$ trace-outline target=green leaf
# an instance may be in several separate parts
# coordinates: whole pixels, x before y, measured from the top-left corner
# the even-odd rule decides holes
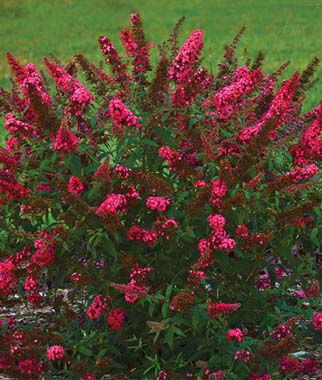
[[[97,356],[97,359],[102,359],[106,354],[108,350],[104,348],[105,349],[100,350]]]
[[[161,331],[157,331],[157,332],[153,339],[153,342],[155,345],[161,333]]]
[[[172,136],[171,131],[161,127],[158,127],[154,129],[154,130],[159,137],[159,138],[163,140],[166,145],[173,146],[174,144],[174,140]]]
[[[161,120],[162,124],[169,116],[169,113],[166,113],[161,116]]]
[[[196,118],[191,118],[189,121],[189,127],[191,127],[198,122],[198,119]]]
[[[167,331],[165,335],[165,339],[164,339],[165,341],[168,345],[171,350],[173,349],[173,344],[174,336],[175,332],[173,326],[171,326]]]
[[[317,238],[318,234],[318,228],[316,227],[312,229],[310,236],[311,240],[315,245],[319,246],[319,239]]]
[[[80,159],[79,156],[74,155],[71,159],[69,163],[69,167],[73,176],[80,176],[82,172],[82,164]]]
[[[79,345],[81,346],[78,346],[77,350],[81,353],[84,354],[84,355],[89,357],[93,355],[92,350],[87,347],[83,345]]]
[[[173,284],[170,284],[167,288],[166,292],[165,296],[166,294],[166,299],[169,299],[173,289]]]
[[[94,128],[96,126],[98,119],[98,117],[93,117],[91,121],[90,122],[91,128]]]
[[[167,302],[163,304],[161,308],[162,317],[165,318],[166,318],[168,312],[169,306],[169,302],[168,304]]]
[[[46,159],[44,160],[40,163],[40,168],[41,170],[45,170],[50,172],[54,172],[57,170],[51,166],[50,163],[52,163],[51,160],[47,159]]]
[[[178,335],[184,337],[186,337],[186,335],[182,330],[177,327],[174,327],[174,332]]]
[[[146,138],[142,138],[144,139],[141,139],[141,142],[146,145],[149,145],[157,147],[160,145],[158,144],[154,141],[150,139]]]
[[[321,217],[321,211],[319,207],[314,207],[314,209],[313,209],[317,219],[317,222],[320,223]]]
[[[115,259],[118,258],[118,253],[116,249],[114,244],[109,238],[105,237],[105,241],[104,245],[106,248],[108,253],[112,255]]]
[[[95,171],[96,171],[100,164],[100,162],[93,162],[84,169],[84,174],[87,175],[95,173]]]

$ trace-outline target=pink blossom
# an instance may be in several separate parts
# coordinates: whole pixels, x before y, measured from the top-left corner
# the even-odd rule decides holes
[[[213,181],[211,185],[211,193],[213,197],[223,197],[225,196],[227,191],[227,187],[226,183],[222,180],[221,179],[217,179]]]
[[[126,72],[126,65],[122,61],[121,56],[119,55],[111,41],[105,36],[99,38],[100,47],[105,57],[105,62],[109,64],[113,73],[115,77],[115,80],[123,84],[127,82],[129,78]]]
[[[55,150],[67,153],[73,152],[77,150],[79,141],[78,140],[78,139],[70,130],[66,125],[62,125],[59,129],[55,138],[53,145],[53,150]]]
[[[311,223],[314,219],[310,216],[300,216],[292,219],[291,222],[294,226],[300,229],[300,228],[304,228],[306,225],[307,224]]]
[[[286,374],[290,374],[298,370],[299,366],[296,360],[292,358],[285,357],[281,359],[280,366],[280,370],[281,372]]]
[[[47,351],[46,355],[48,359],[53,361],[62,359],[63,357],[64,359],[65,352],[63,347],[59,345],[55,345],[48,348]]]
[[[275,328],[273,332],[270,335],[277,340],[280,341],[290,336],[292,332],[292,329],[290,325],[286,323],[285,324],[281,324]]]
[[[264,174],[260,173],[258,174],[244,185],[248,188],[255,188],[260,182],[263,176],[263,175]]]
[[[216,215],[211,215],[208,217],[208,221],[211,228],[216,230],[217,229],[223,229],[226,223],[226,220],[222,215],[218,214],[214,214]]]
[[[320,168],[316,165],[314,164],[310,164],[305,167],[299,168],[295,168],[291,171],[284,175],[285,178],[291,178],[294,184],[305,179],[309,179],[316,175],[318,173],[319,169]]]
[[[14,293],[17,283],[17,277],[14,273],[10,272],[7,273],[1,274],[0,275],[0,293],[4,296]]]
[[[322,331],[322,314],[321,312],[317,312],[315,313],[314,314],[312,319],[312,323],[314,327],[317,331]]]
[[[141,284],[145,282],[147,278],[149,273],[153,270],[151,267],[140,267],[137,263],[131,270],[130,278],[135,281],[136,284]]]
[[[137,285],[136,281],[132,279],[128,284],[122,284],[112,283],[111,285],[112,287],[120,292],[125,294],[125,300],[130,303],[134,303],[139,299],[143,297],[147,294],[147,290],[146,286],[142,285]]]
[[[33,94],[35,94],[41,101],[41,103],[46,104],[51,104],[52,101],[49,95],[44,89],[43,81],[34,64],[31,63],[26,65],[25,70],[26,77],[23,81],[20,86],[22,89],[24,95],[28,98],[30,95],[29,96],[30,90],[30,85],[32,88]]]
[[[228,253],[232,252],[236,247],[237,245],[235,240],[230,238],[224,238],[219,244],[218,248],[221,249],[225,250]]]
[[[159,150],[158,152],[161,157],[168,161],[169,166],[173,171],[177,171],[177,167],[179,163],[182,159],[182,156],[178,153],[174,151],[170,148],[166,146],[162,146]]]
[[[127,191],[125,195],[127,197],[125,198],[132,199],[139,199],[140,194],[139,193],[138,191],[134,186],[130,185],[127,187]]]
[[[39,239],[34,242],[34,246],[36,249],[35,253],[32,256],[30,261],[32,265],[36,265],[40,267],[51,265],[54,263],[55,257],[55,248],[56,242],[54,238],[56,234],[44,232],[40,233]]]
[[[279,126],[281,124],[288,112],[292,103],[293,96],[298,86],[300,77],[299,73],[295,72],[290,79],[285,81],[275,95],[270,107],[266,114],[264,115],[264,119],[267,120],[273,117],[277,117]]]
[[[140,129],[141,125],[139,120],[125,105],[118,97],[114,97],[111,101],[109,105],[109,115],[111,116],[113,125],[117,128],[116,131],[117,134],[123,134],[125,131],[124,127],[133,127],[137,130]]]
[[[125,322],[125,317],[126,315],[123,309],[121,308],[110,309],[109,314],[107,320],[108,325],[110,326],[111,330],[116,331],[122,330]]]
[[[311,374],[315,374],[321,367],[321,365],[317,360],[313,359],[308,359],[304,360],[301,360],[300,365],[300,371],[304,373],[309,375]]]
[[[80,281],[82,277],[81,274],[77,273],[78,272],[73,272],[70,277],[71,279],[71,281],[78,282]]]
[[[51,186],[48,184],[44,183],[40,183],[37,187],[37,192],[50,192],[51,190]]]
[[[195,30],[188,38],[176,57],[173,62],[169,70],[169,78],[173,79],[177,82],[182,83],[187,76],[191,74],[198,59],[202,49],[203,45],[203,32],[200,30]]]
[[[271,375],[267,373],[266,373],[259,375],[255,372],[252,372],[250,376],[250,380],[268,380],[272,379]]]
[[[226,236],[226,232],[223,229],[220,228],[212,230],[212,234],[210,240],[212,247],[215,249],[225,250],[228,253],[232,252],[236,247],[237,245],[235,240]]]
[[[156,242],[158,238],[158,234],[156,231],[152,230],[146,230],[136,225],[132,225],[128,231],[127,235],[129,240],[133,240],[138,241],[142,240],[144,242],[150,247],[152,247],[155,242]]]
[[[12,152],[15,153],[20,151],[20,143],[19,139],[13,136],[10,136],[6,141],[6,149],[8,152]]]
[[[212,202],[213,206],[219,209],[223,208],[222,207],[222,199],[218,198],[215,198],[211,199],[211,204]]]
[[[105,297],[105,299],[102,298],[104,297],[100,294],[99,294],[97,295],[96,295],[91,306],[88,309],[86,313],[89,318],[92,319],[96,319],[100,317],[102,313],[108,309],[108,302],[112,299],[109,297]]]
[[[256,125],[249,127],[243,128],[241,132],[238,137],[238,140],[242,143],[246,144],[250,142],[261,131],[263,127],[269,120],[274,119],[274,123],[275,129],[270,133],[272,138],[276,135],[276,131],[278,127],[282,124],[285,118],[290,110],[292,103],[293,96],[297,88],[299,81],[299,75],[296,71],[291,78],[283,83],[278,91],[275,96],[270,106],[269,110],[265,113],[260,121]]]
[[[271,283],[270,278],[268,273],[263,273],[265,274],[261,274],[256,277],[255,284],[256,287],[263,290],[271,287]]]
[[[209,240],[207,239],[200,239],[198,243],[198,249],[201,254],[203,254],[208,248],[209,250],[211,246]]]
[[[18,183],[13,173],[7,170],[0,170],[1,175],[0,180],[0,195],[1,193],[0,204],[10,203],[15,200],[17,201],[23,199],[29,198],[30,192],[27,188],[22,185],[23,184]]]
[[[137,225],[134,225],[130,227],[128,231],[127,236],[129,240],[135,240],[137,241],[142,240],[144,233],[144,229]]]
[[[28,302],[32,304],[34,306],[38,306],[44,301],[44,297],[39,294],[40,293],[31,292],[28,296],[27,298]]]
[[[16,119],[13,113],[7,113],[5,117],[5,121],[4,126],[9,133],[13,134],[17,133],[23,136],[38,136],[39,131],[38,130],[35,126],[29,123]]]
[[[175,233],[179,226],[179,222],[172,218],[167,219],[166,217],[166,219],[160,220],[155,223],[155,225],[158,225],[157,232],[163,237],[168,240],[171,236]]]
[[[216,114],[222,119],[226,121],[231,117],[239,102],[249,93],[253,90],[262,78],[262,73],[260,69],[256,69],[250,72],[247,66],[243,66],[238,68],[235,74],[235,81],[231,84],[223,88],[216,93],[212,101],[216,109]]]
[[[226,140],[223,140],[221,146],[219,146],[218,145],[217,150],[219,153],[215,156],[219,157],[227,155],[230,156],[236,156],[240,154],[241,152],[241,147]]]
[[[132,173],[132,169],[126,167],[118,164],[118,166],[117,164],[113,170],[113,171],[119,179],[128,179],[131,173]]]
[[[51,104],[51,99],[48,93],[45,91],[42,79],[39,73],[38,73],[35,65],[31,63],[27,64],[24,69],[17,60],[8,51],[7,55],[7,59],[13,73],[14,73],[16,81],[17,81],[22,92],[25,97],[27,102],[30,103],[30,98],[29,100],[30,92],[30,86],[32,86],[32,90],[35,95],[40,99],[43,104]]]
[[[43,370],[43,365],[35,359],[29,359],[20,361],[19,360],[18,369],[22,375],[33,376],[37,377],[36,376],[41,374]],[[1,365],[0,367],[1,369]]]
[[[313,159],[321,159],[322,155],[322,104],[317,109],[315,118],[308,128],[304,129],[300,140],[296,145],[291,147],[290,152],[293,156],[296,164],[301,166],[309,163]]]
[[[278,279],[280,279],[287,275],[286,271],[282,268],[278,266],[275,266],[275,271],[277,280]]]
[[[228,331],[226,336],[228,341],[235,341],[233,340],[240,342],[244,340],[244,334],[242,330],[238,328],[234,328],[236,329],[231,329]]]
[[[246,144],[250,142],[254,137],[256,137],[262,128],[263,124],[263,122],[259,122],[259,123],[253,126],[248,127],[243,129],[242,130],[238,138],[239,142],[243,143],[241,144]]]
[[[194,187],[196,189],[200,187],[203,187],[207,185],[207,182],[204,180],[199,180],[195,182]]]
[[[157,240],[158,238],[158,233],[156,231],[152,230],[144,230],[143,236],[142,239],[149,247],[152,247]]]
[[[11,360],[8,358],[4,357],[0,357],[0,371],[1,369],[3,370],[10,367],[11,363]],[[1,319],[0,322],[0,326],[1,328],[2,321]]]
[[[17,168],[18,162],[14,156],[4,149],[1,149],[0,152],[0,164],[2,164],[3,168],[4,168],[9,171],[13,171]]]
[[[125,49],[125,51],[128,57],[134,57],[136,53],[137,47],[137,45],[129,29],[125,29],[121,31],[120,38],[123,45]]]
[[[252,358],[251,352],[249,350],[243,349],[245,350],[237,351],[235,354],[234,360],[242,361],[246,363],[249,363]]]
[[[248,235],[248,227],[245,225],[238,225],[236,228],[236,234],[243,238],[246,238]]]
[[[208,278],[208,277],[204,271],[198,270],[189,270],[189,276],[187,282],[195,286],[198,286],[202,280],[204,280]]]
[[[168,375],[166,370],[162,370],[158,373],[157,378],[156,380],[166,380],[168,379]]]
[[[57,87],[63,92],[67,94],[71,103],[70,110],[77,116],[82,117],[86,106],[90,105],[94,98],[83,84],[76,78],[69,74],[66,70],[59,66],[53,63],[47,58],[43,59],[49,73],[56,83]]]
[[[15,266],[10,259],[6,259],[2,262],[0,262],[0,274],[3,274],[8,273],[12,270],[15,269]]]
[[[112,193],[107,196],[101,205],[97,208],[96,213],[99,217],[103,218],[107,218],[110,214],[115,214],[119,212],[123,212],[125,209],[126,204],[127,206],[127,201],[124,195],[122,194],[116,194]]]
[[[84,189],[84,186],[79,178],[75,176],[71,176],[73,177],[70,177],[68,185],[68,189],[67,189],[70,194],[77,195],[81,194]]]
[[[24,283],[24,288],[26,291],[35,290],[37,287],[37,282],[31,277],[27,277]]]
[[[170,200],[165,198],[166,197],[151,196],[147,198],[146,205],[150,210],[154,210],[165,211],[167,207],[170,203]]]
[[[149,61],[149,50],[150,44],[146,43],[143,32],[141,19],[139,13],[133,13],[130,17],[131,26],[132,26],[133,33],[128,29],[121,31],[121,40],[125,48],[125,50],[128,56],[133,58],[132,64],[134,77],[138,79],[137,75],[146,72],[150,70],[151,68]],[[138,30],[141,36],[137,36],[137,32]]]
[[[233,313],[239,309],[241,305],[238,303],[231,304],[220,302],[216,302],[218,303],[210,303],[207,307],[207,311],[212,317],[217,318],[224,315],[229,315]]]
[[[295,293],[291,293],[296,297],[302,299],[308,298],[307,297],[307,295],[304,290],[299,290],[297,291],[293,292]]]
[[[94,373],[90,372],[86,372],[80,379],[81,380],[96,380],[97,378]]]

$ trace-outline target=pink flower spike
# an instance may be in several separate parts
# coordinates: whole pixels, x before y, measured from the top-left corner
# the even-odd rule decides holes
[[[75,176],[71,176],[73,177],[70,177],[68,185],[68,192],[71,194],[75,195],[79,195],[83,192],[84,188],[84,186],[79,178]]]
[[[77,137],[73,134],[67,126],[63,124],[59,129],[55,138],[53,145],[53,150],[56,150],[62,152],[69,153],[77,151],[78,145],[79,142]]]
[[[46,355],[49,360],[54,361],[64,358],[65,352],[63,347],[59,345],[55,345],[48,348],[47,351]]]

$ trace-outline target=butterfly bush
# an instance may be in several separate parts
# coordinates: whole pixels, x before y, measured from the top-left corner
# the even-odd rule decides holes
[[[155,68],[149,55],[157,49],[145,36],[139,14],[130,16],[130,27],[121,31],[124,56],[105,35],[98,39],[106,66],[96,66],[79,52],[66,66],[54,55],[44,59],[44,72],[30,64],[23,66],[10,52],[6,56],[14,78],[11,90],[0,89],[0,110],[7,141],[0,150],[0,308],[0,372],[19,379],[37,379],[47,374],[75,379],[96,380],[107,374],[122,374],[135,379],[280,379],[315,374],[321,365],[313,353],[322,341],[321,278],[321,197],[322,103],[309,112],[302,112],[306,91],[316,83],[313,76],[319,60],[314,58],[303,72],[295,72],[289,79],[281,80],[284,64],[274,72],[266,74],[263,67],[263,53],[239,63],[235,51],[241,32],[225,48],[224,57],[214,74],[202,65],[203,31],[196,29],[179,50],[177,40],[180,21],[164,44],[158,46],[160,58]]]

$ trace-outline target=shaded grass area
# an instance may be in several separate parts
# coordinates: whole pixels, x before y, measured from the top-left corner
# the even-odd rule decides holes
[[[322,0],[155,0],[4,0],[0,0],[0,84],[6,87],[9,85],[9,71],[5,61],[5,52],[10,50],[24,63],[33,62],[39,65],[43,56],[52,52],[66,62],[77,52],[81,52],[96,63],[102,59],[97,42],[97,37],[102,34],[107,34],[120,49],[119,36],[120,30],[128,25],[128,15],[133,12],[141,13],[148,38],[158,43],[166,39],[173,26],[181,16],[187,16],[179,39],[182,43],[193,29],[200,28],[205,32],[205,46],[204,53],[206,66],[211,67],[216,71],[216,65],[221,57],[224,43],[230,42],[234,34],[244,25],[247,29],[239,48],[240,56],[244,55],[243,49],[247,47],[250,56],[254,56],[261,48],[266,56],[266,63],[264,67],[266,71],[274,70],[284,61],[291,60],[291,64],[285,75],[290,75],[292,71],[304,68],[309,60],[315,55],[321,56],[322,36]],[[312,107],[320,100],[321,86],[318,84],[309,94],[305,108]],[[320,68],[317,75],[322,76],[322,69]],[[155,49],[153,55],[158,56]]]

